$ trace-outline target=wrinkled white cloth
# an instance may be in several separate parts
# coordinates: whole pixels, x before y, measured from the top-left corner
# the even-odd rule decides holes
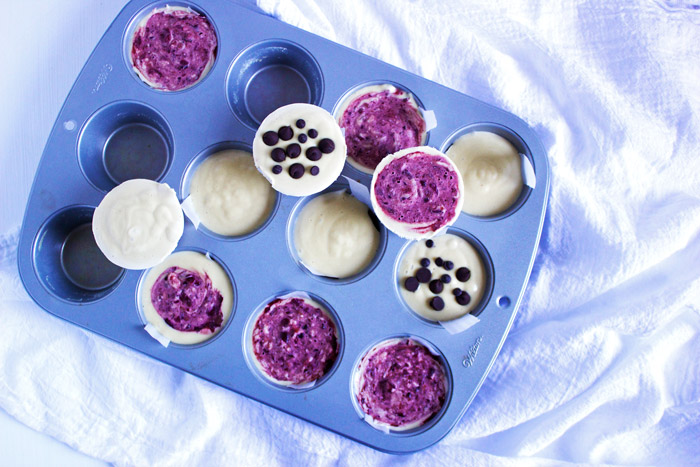
[[[499,357],[468,411],[450,434],[435,446],[413,455],[396,457],[378,452],[200,380],[49,316],[29,299],[17,279],[15,251],[19,221],[0,238],[0,407],[24,423],[93,456],[120,465],[366,465],[396,462],[414,465],[561,465],[567,463],[635,465],[700,465],[700,120],[700,56],[700,7],[693,1],[620,0],[511,2],[507,1],[419,0],[400,2],[304,0],[258,0],[260,8],[282,20],[388,62],[516,114],[533,126],[548,150],[552,177],[551,194],[540,247],[522,305]],[[32,174],[21,174],[20,182],[28,184]]]

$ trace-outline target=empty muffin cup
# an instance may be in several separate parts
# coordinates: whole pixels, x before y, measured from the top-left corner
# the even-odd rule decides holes
[[[101,253],[94,240],[91,225],[94,207],[86,206],[69,206],[55,213],[42,226],[35,239],[33,249],[33,261],[36,274],[43,286],[53,295],[62,300],[79,304],[96,301],[105,297],[115,289],[124,273],[123,269],[113,264]]]
[[[89,182],[99,190],[108,191],[126,180],[141,178],[157,181],[163,178],[172,162],[173,144],[172,133],[164,117],[153,108],[145,104],[133,101],[119,101],[107,105],[96,111],[83,126],[78,141],[78,157],[81,170]]]
[[[254,129],[273,111],[280,107],[294,103],[306,103],[319,105],[323,96],[324,86],[322,72],[317,62],[311,54],[299,45],[285,40],[268,40],[251,45],[238,54],[230,66],[226,82],[226,88],[228,103],[234,114],[247,126]]]

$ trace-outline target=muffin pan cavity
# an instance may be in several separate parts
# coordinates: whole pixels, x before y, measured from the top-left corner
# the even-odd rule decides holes
[[[300,103],[320,104],[324,91],[324,82],[321,68],[313,56],[305,49],[299,45],[285,40],[268,40],[251,45],[240,53],[233,62],[229,70],[226,85],[227,97],[230,108],[243,124],[254,129],[273,111],[287,104]]]
[[[127,180],[140,178],[158,181],[162,179],[172,163],[173,153],[173,135],[165,118],[151,106],[136,101],[121,101],[109,104],[98,110],[88,119],[81,131],[78,141],[78,160],[83,173],[90,183],[98,189],[107,192],[119,184]]]
[[[415,452],[437,443],[459,422],[485,379],[507,335],[524,294],[540,240],[549,189],[548,157],[535,132],[524,121],[509,113],[236,4],[214,0],[174,1],[130,0],[108,28],[71,89],[48,140],[29,197],[17,251],[20,277],[31,298],[49,313],[173,367],[374,448],[391,453]],[[335,130],[338,109],[354,93],[367,86],[389,84],[413,96],[428,129],[424,148],[446,151],[460,135],[473,131],[490,131],[506,138],[530,162],[531,178],[509,210],[494,216],[457,215],[446,231],[470,243],[483,263],[485,282],[481,299],[471,298],[468,314],[450,321],[429,320],[412,311],[402,296],[399,264],[412,243],[389,231],[371,211],[371,175],[341,161],[331,172],[318,163],[342,154],[344,135],[330,134],[299,108],[318,106],[308,111],[326,115]],[[387,432],[366,422],[350,384],[362,356],[377,344],[396,337],[414,338],[438,360],[447,374],[447,392],[440,410],[419,426]],[[214,28],[218,43],[214,64],[199,82],[181,91],[160,91],[149,86],[132,70],[128,46],[138,24],[155,9],[168,5],[189,8],[205,16]],[[336,327],[338,350],[332,365],[310,368],[314,383],[301,378],[292,386],[261,372],[251,347],[255,322],[271,300],[292,293],[307,296],[322,307]],[[193,296],[205,300],[186,320],[179,305],[155,312],[181,333],[216,330],[202,339],[163,339],[143,312],[143,300],[152,300],[153,288],[146,278],[176,254],[195,252],[219,265],[232,290],[230,315],[219,328],[206,281],[195,277]],[[104,201],[114,187],[133,179],[167,184],[172,203],[167,203],[183,230],[172,254],[151,270],[121,269],[108,262],[94,243],[92,221],[98,233],[121,231],[116,237],[137,243],[137,258],[154,256],[162,244],[149,228],[128,232],[133,224],[100,215],[104,205],[110,214],[139,212],[132,217],[147,226],[166,216],[147,195],[127,202],[124,210]],[[268,185],[247,189],[252,178],[225,174],[218,164],[203,177],[209,210],[237,212],[222,223],[241,229],[227,231],[201,223],[202,206],[193,210],[193,183],[199,171],[223,151],[255,152],[281,166],[295,183],[294,189],[274,191],[259,169],[232,164],[225,173],[253,173]],[[303,243],[314,253],[303,260],[296,246],[296,235],[304,209],[333,192],[353,201],[361,229],[332,202],[311,217],[323,227],[309,229]],[[449,274],[444,300],[454,300],[453,288],[470,286],[457,278],[458,259],[444,255],[455,267],[430,272],[430,282]],[[177,271],[170,288],[155,289],[161,305],[172,303],[188,273]],[[276,339],[307,339],[306,330],[290,329],[291,321],[281,323]],[[409,198],[419,181],[406,169],[405,180],[395,195]],[[270,113],[291,102],[294,115],[260,125]],[[360,237],[378,246],[368,253],[356,240]],[[296,162],[304,166],[304,175],[295,178],[290,171]],[[315,184],[324,173],[330,174],[322,184]],[[262,140],[263,152],[253,151]]]
[[[53,295],[62,300],[77,304],[89,303],[102,299],[114,290],[123,276],[124,270],[108,261],[96,245],[92,232],[91,224],[94,208],[89,206],[72,206],[63,209],[52,215],[40,229],[34,243],[34,265],[36,274],[44,287]]]

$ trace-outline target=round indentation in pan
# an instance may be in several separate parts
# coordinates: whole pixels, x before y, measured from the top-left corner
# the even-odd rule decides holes
[[[62,300],[78,304],[96,301],[105,297],[116,288],[124,274],[124,270],[110,262],[98,248],[93,237],[91,223],[95,207],[76,205],[67,207],[53,214],[41,227],[34,241],[33,250],[33,261],[36,274],[43,286],[53,295]]]
[[[254,310],[249,317],[244,329],[242,343],[244,355],[250,369],[262,382],[280,390],[296,392],[312,390],[322,384],[330,378],[338,367],[343,356],[345,337],[341,321],[335,310],[324,300],[315,294],[299,291],[286,291],[269,297]],[[289,314],[273,306],[295,299],[301,299],[305,303],[321,310],[322,314],[329,318],[335,329],[335,335],[337,352],[332,363],[325,367],[321,376],[312,381],[299,384],[292,384],[288,381],[283,382],[264,371],[254,348],[253,336],[259,320],[264,313],[267,318],[273,317],[273,321],[267,326],[278,325],[282,328],[279,336],[263,332],[263,328],[259,329],[260,340],[258,345],[267,353],[272,352],[278,356],[283,354],[286,361],[274,361],[282,364],[284,368],[279,368],[270,372],[295,371],[294,352],[303,349],[305,345],[317,346],[317,338],[312,333],[316,331],[322,334],[327,327],[318,328],[319,324],[325,326],[324,320],[317,317],[300,327],[292,319],[288,318]],[[306,370],[313,371],[313,361],[302,366]],[[278,311],[285,315],[277,314],[284,317],[277,322],[273,315]],[[313,317],[312,313],[306,312],[306,316]],[[269,346],[269,351],[265,350]]]
[[[124,32],[122,39],[122,52],[125,65],[135,80],[153,91],[171,94],[184,92],[192,89],[206,79],[218,61],[220,41],[217,28],[211,17],[200,7],[191,2],[175,1],[159,1],[146,6],[133,16]],[[196,81],[180,89],[170,90],[150,84],[134,69],[132,57],[132,47],[135,33],[138,28],[145,25],[145,20],[156,10],[163,10],[167,8],[171,10],[182,9],[196,13],[205,18],[210,25],[216,37],[217,46],[214,51],[214,60],[207,63]],[[174,56],[181,59],[181,49],[187,46],[188,38],[178,38],[171,35],[168,45],[162,45],[162,49],[153,53],[161,53]],[[189,65],[185,70],[189,69]]]
[[[323,97],[324,85],[322,72],[317,62],[311,54],[298,44],[280,39],[274,39],[255,43],[239,53],[230,66],[226,81],[226,93],[229,106],[242,123],[255,130],[268,114],[280,107],[294,103],[307,103],[319,105]]]
[[[163,178],[171,164],[174,144],[171,130],[164,117],[153,108],[143,103],[132,101],[119,101],[108,104],[97,110],[84,124],[79,137],[77,146],[79,164],[83,173],[89,182],[98,189],[106,192],[127,180],[140,178],[158,181]]]
[[[304,263],[297,247],[299,222],[300,215],[311,202],[320,202],[318,198],[322,196],[346,193],[351,196],[347,183],[339,181],[333,184],[321,193],[303,198],[295,205],[288,220],[287,229],[287,244],[289,252],[293,259],[303,271],[321,282],[340,285],[352,283],[363,278],[374,270],[381,260],[385,252],[388,239],[387,229],[378,221],[371,208],[367,206],[367,215],[378,235],[377,246],[372,257],[359,271],[341,278],[322,274]],[[314,219],[318,221],[332,217],[333,224],[326,230],[321,232],[314,231],[313,241],[318,247],[325,246],[328,250],[327,257],[335,256],[338,261],[343,261],[344,254],[350,249],[356,233],[361,231],[349,224],[347,217],[339,213],[331,212],[326,215],[321,213],[317,214]],[[319,227],[318,223],[305,226],[307,230],[313,227]],[[323,238],[318,237],[321,233],[325,234]],[[348,260],[354,260],[354,254],[352,257]]]
[[[442,152],[447,153],[452,145],[462,137],[468,134],[478,132],[485,132],[494,134],[504,139],[513,146],[521,156],[526,158],[528,161],[521,161],[521,173],[523,176],[523,184],[519,194],[511,204],[499,212],[489,215],[482,216],[471,214],[465,210],[463,210],[465,214],[477,219],[488,220],[495,220],[502,219],[511,215],[517,211],[527,200],[532,190],[525,182],[525,178],[526,172],[532,169],[532,175],[536,174],[533,158],[528,147],[522,139],[512,130],[502,125],[488,122],[481,122],[468,125],[460,128],[453,132],[443,143],[441,147]],[[479,173],[471,173],[477,180],[479,185],[487,183],[489,179],[493,177],[493,171],[490,164],[485,161],[480,166]],[[466,186],[468,182],[469,174],[465,174],[460,167]],[[523,162],[528,163],[529,167],[528,169]]]
[[[233,141],[226,141],[211,145],[195,156],[186,169],[182,179],[180,191],[181,198],[185,200],[185,211],[189,217],[188,209],[193,209],[201,222],[203,216],[197,212],[197,205],[204,206],[214,209],[236,209],[229,217],[217,216],[214,220],[216,227],[221,233],[215,232],[206,226],[204,221],[198,226],[198,230],[215,239],[236,241],[247,239],[255,235],[267,227],[274,216],[279,206],[280,196],[259,173],[255,167],[252,158],[252,151],[249,144]],[[203,163],[213,156],[226,156],[227,151],[247,152],[250,157],[250,166],[242,166],[245,171],[250,170],[255,176],[260,178],[261,185],[269,189],[268,193],[271,197],[264,213],[261,206],[254,206],[256,197],[249,197],[245,190],[245,185],[233,183],[226,176],[226,172],[217,172],[212,164],[207,167],[208,177],[200,179],[209,181],[213,188],[225,186],[211,195],[218,194],[213,199],[209,199],[203,192],[202,197],[197,203],[194,199],[187,200],[192,194],[192,183],[199,169]],[[234,219],[236,211],[241,210],[248,213],[247,218],[254,213],[255,218],[242,224],[224,225],[223,219]],[[236,161],[225,158],[223,162],[225,168],[236,167]],[[240,193],[244,199],[236,199],[236,193]],[[239,157],[238,153],[232,157]],[[221,205],[217,208],[219,201]]]
[[[474,236],[454,227],[449,227],[446,234],[428,240],[408,241],[398,254],[394,270],[394,281],[397,297],[414,316],[429,325],[438,326],[439,321],[458,320],[467,314],[478,316],[488,304],[493,290],[494,278],[494,268],[490,257],[485,247]],[[436,298],[440,299],[442,306],[431,301]],[[412,284],[407,283],[408,278],[412,280]],[[459,297],[465,293],[464,299]]]
[[[436,346],[423,338],[413,335],[398,335],[388,337],[371,344],[362,351],[355,361],[350,379],[350,396],[354,407],[359,417],[364,419],[370,427],[395,436],[410,436],[426,431],[436,424],[445,413],[450,403],[453,389],[453,379],[450,367],[446,359]],[[407,408],[417,399],[422,403],[437,403],[429,395],[429,391],[441,391],[434,366],[424,358],[428,354],[439,364],[444,374],[444,396],[440,407],[422,421],[418,418],[409,414],[394,413],[394,417],[416,418],[402,427],[391,425],[368,414],[362,407],[369,409],[370,405],[397,402]],[[366,389],[374,388],[378,390],[363,394],[363,374],[370,363],[375,363],[381,366],[382,350],[391,348],[396,345],[403,346],[402,350],[395,352],[386,352],[385,357],[395,356],[397,360],[388,365],[384,365],[385,372],[371,374]],[[420,359],[416,362],[408,361],[411,357]],[[397,390],[402,383],[412,383]],[[389,381],[390,377],[399,378],[395,381]],[[418,375],[414,374],[413,369],[417,369]],[[377,379],[376,387],[372,378]],[[414,345],[416,350],[411,352]]]

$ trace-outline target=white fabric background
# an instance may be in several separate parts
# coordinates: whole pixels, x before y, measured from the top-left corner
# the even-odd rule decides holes
[[[689,1],[552,1],[531,2],[436,0],[394,2],[356,1],[259,0],[259,7],[280,19],[510,111],[532,124],[548,150],[552,175],[551,196],[541,244],[525,298],[498,360],[465,416],[443,441],[421,453],[399,457],[383,454],[182,373],[49,316],[28,299],[17,278],[15,249],[19,225],[35,168],[54,119],[78,71],[124,2],[42,2],[35,0],[7,6],[2,29],[17,32],[3,52],[8,64],[1,75],[0,168],[0,406],[19,420],[90,455],[118,465],[288,464],[313,465],[416,464],[560,465],[566,463],[638,465],[700,465],[700,146],[700,61],[696,44],[700,42],[700,7]]]

